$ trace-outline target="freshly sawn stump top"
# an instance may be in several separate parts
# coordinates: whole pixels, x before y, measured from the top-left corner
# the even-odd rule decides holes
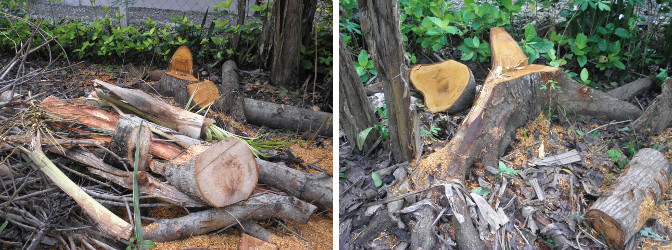
[[[422,64],[414,66],[411,70],[410,75],[410,79],[415,88],[423,94],[426,108],[433,113],[447,111],[451,113],[465,109],[470,105],[473,99],[475,90],[475,83],[473,75],[470,69],[465,65],[457,61],[450,60],[433,64]]]

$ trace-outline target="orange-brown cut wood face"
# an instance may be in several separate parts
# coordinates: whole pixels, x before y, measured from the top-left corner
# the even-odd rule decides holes
[[[190,50],[187,46],[180,46],[175,52],[169,62],[169,71],[165,73],[168,74],[179,79],[190,81],[199,81],[193,75],[193,59],[192,54]]]
[[[444,62],[433,64],[422,64],[414,66],[411,70],[410,75],[410,79],[416,89],[423,94],[425,101],[425,105],[429,111],[433,113],[440,112],[450,109],[461,97],[468,85],[473,81],[471,72],[467,66],[456,61],[449,60]]]
[[[220,95],[220,93],[215,85],[212,81],[207,80],[205,81],[187,85],[187,89],[189,96],[193,96],[192,103],[196,104],[200,107],[206,107],[217,99]]]

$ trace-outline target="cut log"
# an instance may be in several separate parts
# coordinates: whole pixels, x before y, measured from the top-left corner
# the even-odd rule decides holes
[[[662,153],[653,149],[646,148],[638,151],[628,165],[628,169],[617,179],[608,195],[600,197],[589,209],[585,217],[592,227],[605,236],[609,245],[615,248],[622,249],[628,241],[632,239],[644,224],[652,215],[656,205],[668,188],[669,178],[671,169],[668,161]]]
[[[607,92],[607,94],[619,100],[627,101],[639,94],[645,91],[652,86],[653,82],[650,78],[641,78],[634,81],[614,89]]]
[[[272,233],[254,221],[249,220],[247,221],[241,222],[241,224],[237,227],[241,230],[255,238],[268,242],[269,242],[275,237]]]
[[[661,93],[637,120],[633,121],[629,126],[632,130],[650,135],[656,135],[660,133],[672,123],[672,78],[667,78],[665,82]]]
[[[280,128],[303,131],[319,131],[319,135],[331,136],[333,132],[332,125],[332,115],[328,113],[324,112],[294,107],[294,106],[285,105],[245,98],[243,108],[247,122],[259,125],[263,125],[275,128]]]
[[[542,65],[527,65],[527,58],[517,43],[507,32],[500,28],[492,28],[491,33],[492,68],[474,105],[452,139],[444,148],[429,155],[420,162],[419,167],[427,174],[434,173],[435,183],[452,185],[456,180],[463,181],[468,169],[478,160],[485,166],[496,166],[498,159],[505,151],[512,139],[516,129],[534,118],[541,112],[544,105],[558,103],[562,108],[562,113],[568,116],[589,116],[617,120],[634,119],[642,113],[634,105],[614,98],[602,92],[592,89],[569,78],[561,69]],[[483,248],[482,242],[473,235],[479,235],[471,221],[471,216],[464,200],[456,192],[452,192],[451,204],[453,210],[465,216],[460,220],[452,220],[456,230],[456,240],[460,248],[475,249]],[[432,192],[435,200],[439,200],[445,192]],[[553,90],[550,84],[560,87],[561,91]],[[547,84],[547,90],[539,90],[543,84]]]
[[[214,120],[170,105],[157,98],[151,96],[139,90],[129,89],[122,88],[96,79],[94,82],[102,86],[121,98],[132,106],[141,111],[154,116],[164,125],[177,131],[193,138],[199,138],[202,133],[214,122]]]
[[[151,157],[149,150],[152,143],[152,133],[150,128],[144,125],[141,130],[134,122],[127,119],[120,119],[118,122],[109,144],[109,149],[118,156],[124,158],[129,159],[129,162],[135,162],[135,157],[136,145],[139,145],[139,154],[138,171],[146,171],[146,165],[150,163]],[[105,162],[112,165],[121,165],[118,159],[108,154],[104,158]],[[138,138],[138,132],[140,135]]]
[[[215,85],[212,81],[207,80],[200,82],[194,83],[186,86],[188,96],[192,99],[190,106],[198,105],[201,108],[209,106],[212,103],[218,98],[220,97],[219,91]]]
[[[88,170],[92,173],[110,181],[129,190],[133,190],[133,173],[117,169],[103,162],[103,160],[97,157],[92,153],[84,149],[78,148],[69,149],[63,152],[55,147],[46,148],[51,152],[62,155],[70,159],[85,165],[89,166]],[[204,203],[195,200],[186,195],[173,186],[159,180],[146,172],[138,172],[140,194],[147,195],[183,207],[206,207]]]
[[[239,122],[246,122],[244,111],[242,108],[244,97],[240,91],[240,83],[238,71],[238,68],[235,62],[231,61],[225,61],[222,66],[222,70],[221,84],[217,86],[220,93],[221,97],[217,99],[213,105],[213,108],[218,111],[230,116],[235,120]]]
[[[264,193],[255,195],[244,201],[232,205],[225,208],[217,208],[193,213],[179,218],[158,220],[148,225],[143,227],[143,235],[145,239],[157,242],[162,242],[183,239],[193,235],[201,235],[221,228],[235,225],[244,220],[257,220],[269,218],[278,218],[284,220],[290,220],[299,223],[307,223],[316,208],[315,206],[292,197],[279,195],[270,193]]]
[[[258,182],[258,168],[254,156],[248,147],[240,140],[230,137],[209,147],[201,153],[192,157],[186,162],[181,162],[177,159],[163,166],[154,166],[159,168],[170,184],[176,187],[191,197],[214,207],[223,207],[245,199],[251,195]]]
[[[323,173],[315,174],[311,174],[307,173],[287,167],[284,163],[274,163],[258,159],[257,160],[259,167],[259,181],[270,186],[281,190],[300,199],[319,205],[321,208],[329,210],[333,209],[333,195],[332,178]]]
[[[449,113],[454,113],[463,110],[471,105],[473,100],[476,86],[472,71],[465,65],[457,61],[450,60],[433,64],[422,64],[414,66],[410,72],[410,80],[416,89],[422,93],[424,97],[425,105],[430,112],[434,113],[446,111]]]

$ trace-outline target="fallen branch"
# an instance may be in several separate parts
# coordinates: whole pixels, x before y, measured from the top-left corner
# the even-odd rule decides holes
[[[73,182],[48,159],[41,149],[40,140],[41,136],[38,131],[37,134],[31,145],[31,151],[21,148],[21,150],[29,156],[42,172],[46,175],[58,186],[78,203],[95,222],[99,224],[100,230],[118,238],[126,240],[130,238],[132,229],[129,223],[123,220],[111,212],[106,208],[92,198]]]
[[[313,174],[307,173],[287,167],[284,163],[275,163],[257,159],[259,167],[259,181],[273,187],[283,191],[302,200],[317,204],[324,209],[332,209],[333,205],[333,195],[332,178],[323,173]]]
[[[317,207],[292,197],[279,195],[270,193],[255,194],[248,199],[224,208],[218,208],[197,212],[191,213],[185,216],[173,219],[162,219],[143,227],[143,234],[146,239],[158,242],[162,242],[183,239],[193,235],[198,235],[207,233],[222,228],[238,224],[239,221],[264,219],[269,218],[279,218],[285,220],[291,220],[300,223],[306,223]]]
[[[605,236],[609,245],[615,248],[623,248],[627,242],[631,240],[644,224],[652,215],[658,201],[667,190],[671,168],[667,159],[661,152],[653,149],[646,148],[638,151],[628,165],[628,170],[616,180],[609,193],[601,197],[591,206],[586,214],[586,219],[592,227]]]

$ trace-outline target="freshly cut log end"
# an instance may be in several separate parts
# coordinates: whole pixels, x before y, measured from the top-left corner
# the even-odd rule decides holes
[[[180,46],[175,52],[169,62],[169,70],[168,74],[182,80],[193,81],[199,81],[193,75],[193,59],[192,54],[190,50],[187,46]]]
[[[492,57],[492,67],[491,72],[507,72],[519,67],[524,67],[528,65],[528,59],[518,44],[504,29],[497,27],[491,29],[490,36]]]
[[[200,107],[205,107],[209,105],[215,101],[221,95],[217,87],[212,81],[208,80],[188,85],[187,86],[187,91],[190,97],[193,96],[192,103],[196,104]]]
[[[184,164],[169,164],[164,171],[166,177],[170,183],[193,198],[215,207],[223,207],[248,198],[257,184],[258,178],[258,168],[256,160],[250,149],[240,140],[233,138],[228,138],[215,144],[197,156],[193,157]]]
[[[452,113],[460,111],[466,108],[472,103],[476,85],[471,70],[465,65],[453,60],[432,64],[422,64],[414,66],[411,70],[410,75],[410,79],[415,88],[423,94],[425,101],[425,105],[430,112],[434,113],[446,111]]]
[[[628,164],[628,170],[617,179],[608,195],[600,197],[589,209],[585,217],[592,227],[605,236],[609,245],[615,248],[623,248],[635,235],[644,224],[651,216],[655,208],[656,203],[666,191],[669,182],[670,166],[665,156],[657,150],[646,148],[639,151]]]

